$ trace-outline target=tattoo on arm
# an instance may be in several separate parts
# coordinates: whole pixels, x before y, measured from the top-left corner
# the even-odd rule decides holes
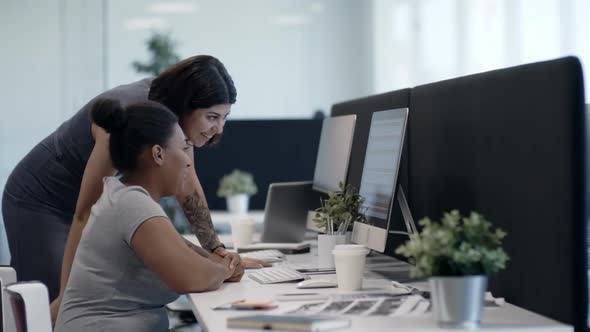
[[[194,234],[196,235],[203,248],[210,250],[220,245],[221,243],[217,236],[213,227],[209,210],[205,203],[204,199],[200,197],[197,191],[192,194],[187,196],[183,201],[182,208]]]

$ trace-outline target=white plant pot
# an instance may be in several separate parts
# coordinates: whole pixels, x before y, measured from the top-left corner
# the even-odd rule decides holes
[[[318,234],[318,268],[335,268],[334,257],[332,251],[336,245],[341,244],[345,244],[346,235],[338,235]]]
[[[230,213],[241,214],[246,214],[248,210],[249,200],[249,196],[246,194],[237,194],[239,195],[234,195],[226,197],[226,201],[228,210]]]
[[[485,292],[487,288],[487,277],[483,275],[475,276],[444,277],[440,276],[430,278],[431,299],[433,307],[434,314],[439,326],[446,328],[475,329],[479,327]]]
[[[352,231],[347,231],[345,236],[345,240],[344,244],[351,244],[352,242]]]

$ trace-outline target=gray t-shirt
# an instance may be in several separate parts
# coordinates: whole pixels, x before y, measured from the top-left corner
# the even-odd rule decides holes
[[[68,283],[63,297],[55,332],[84,331],[168,331],[168,319],[164,305],[176,299],[179,295],[172,290],[153,272],[146,266],[132,248],[131,241],[136,230],[144,221],[157,216],[167,217],[160,205],[151,198],[146,190],[138,186],[125,186],[116,177],[106,177],[104,181],[103,193],[91,210],[90,218],[84,230],[76,253]]]

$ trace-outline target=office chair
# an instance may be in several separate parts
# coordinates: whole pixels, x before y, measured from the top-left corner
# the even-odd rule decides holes
[[[16,332],[51,332],[52,330],[49,306],[49,298],[48,291],[45,285],[39,282],[21,282],[8,285],[4,288],[8,295],[14,316],[14,320],[16,327]]]
[[[16,271],[12,267],[8,266],[0,266],[0,307],[1,311],[0,322],[0,326],[4,332],[16,332],[16,328],[14,323],[14,319],[11,306],[9,302],[8,295],[4,290],[4,286],[17,282]]]

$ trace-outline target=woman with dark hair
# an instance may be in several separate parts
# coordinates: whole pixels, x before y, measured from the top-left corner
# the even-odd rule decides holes
[[[109,153],[111,161],[122,177],[105,177],[101,196],[93,207],[79,244],[62,300],[55,331],[168,331],[168,319],[164,305],[183,293],[216,289],[234,274],[235,268],[230,267],[231,258],[205,254],[201,256],[189,248],[175,229],[158,202],[162,197],[174,195],[181,190],[193,162],[189,154],[192,144],[185,136],[178,123],[177,117],[165,107],[155,102],[147,102],[122,108],[119,102],[111,100],[97,100],[91,112],[93,122],[109,133]]]
[[[196,148],[211,144],[219,139],[232,104],[236,102],[236,91],[233,81],[222,63],[214,57],[202,55],[189,58],[173,66],[154,79],[149,78],[108,90],[92,100],[57,129],[33,148],[15,168],[7,180],[2,199],[2,211],[11,253],[11,265],[16,269],[19,280],[40,280],[47,286],[52,301],[51,312],[55,321],[59,303],[69,276],[72,263],[83,230],[88,220],[92,206],[102,193],[102,178],[116,174],[116,169],[109,155],[109,134],[92,120],[89,112],[100,99],[116,99],[124,106],[152,100],[167,106],[178,118],[181,129]],[[230,254],[232,267],[261,267],[261,261],[241,261],[239,255],[226,251],[214,230],[204,194],[192,163],[183,189],[176,193],[176,197],[202,247],[207,251],[223,257]],[[189,149],[189,158],[193,160],[193,149]],[[194,245],[193,250],[203,250]]]

